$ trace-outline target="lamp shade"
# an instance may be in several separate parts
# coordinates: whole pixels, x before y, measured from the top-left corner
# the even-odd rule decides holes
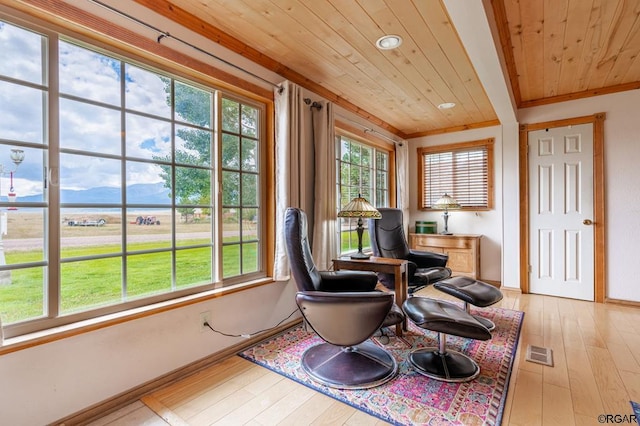
[[[460,209],[461,205],[452,197],[445,193],[443,196],[434,203],[432,207],[435,209],[445,210]]]
[[[364,198],[359,195],[351,201],[338,213],[338,217],[347,218],[370,218],[379,219],[382,217],[380,212]]]

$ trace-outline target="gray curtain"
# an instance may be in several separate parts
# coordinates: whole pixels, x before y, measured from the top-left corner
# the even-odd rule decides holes
[[[302,88],[286,80],[275,91],[275,136],[276,162],[275,167],[276,179],[276,227],[275,256],[273,278],[278,281],[288,281],[290,277],[289,263],[286,253],[284,234],[284,214],[287,207],[297,207],[304,208],[305,192],[301,184],[303,177],[302,166],[303,160],[308,154],[308,144],[304,143],[306,136],[305,128],[308,110],[308,106],[304,104]]]
[[[336,155],[335,126],[333,104],[329,102],[317,102],[323,107],[320,109],[312,108],[314,129],[315,181],[314,190],[315,200],[312,253],[317,267],[322,270],[331,269],[332,261],[337,254],[337,244],[338,238],[337,234],[336,179]]]
[[[409,153],[407,141],[395,142],[396,164],[396,177],[397,207],[402,210],[403,216],[403,222],[405,233],[408,237],[409,219],[409,198],[408,194],[409,170]]]
[[[336,220],[335,145],[333,107],[331,103],[323,101],[315,103],[321,108],[312,107],[305,100],[305,94],[302,88],[286,80],[275,90],[276,184],[276,227],[275,256],[273,276],[275,280],[285,281],[290,279],[289,263],[286,254],[284,234],[284,213],[287,207],[297,207],[304,210],[308,218],[310,240],[316,266],[321,269],[328,269],[337,251]]]

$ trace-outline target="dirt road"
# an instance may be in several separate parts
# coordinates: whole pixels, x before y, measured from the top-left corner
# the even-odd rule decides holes
[[[66,237],[61,238],[61,247],[71,247],[94,246],[117,244],[121,242],[121,235],[104,235],[102,236]],[[43,245],[43,239],[39,238],[24,238],[22,239],[3,239],[4,247],[5,251],[24,251],[41,249]],[[170,239],[170,235],[164,234],[136,234],[127,236],[129,242],[139,243],[142,242],[165,241]],[[210,234],[206,232],[196,232],[194,233],[185,233],[177,234],[177,239],[181,240],[203,238],[207,238]]]

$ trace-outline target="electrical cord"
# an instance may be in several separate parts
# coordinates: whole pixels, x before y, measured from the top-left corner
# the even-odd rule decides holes
[[[229,334],[213,328],[207,321],[203,325],[209,328],[214,332],[227,337],[238,337],[249,338],[257,334],[272,330],[279,326],[294,315],[299,310],[295,309],[291,314],[272,327],[260,330],[247,334]]]

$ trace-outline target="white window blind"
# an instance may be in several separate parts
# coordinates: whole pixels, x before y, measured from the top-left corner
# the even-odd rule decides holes
[[[492,207],[492,153],[493,139],[469,142],[447,146],[429,147],[419,149],[421,176],[420,206],[424,209],[430,209],[436,201],[446,193],[458,201],[462,208],[479,209],[487,209]]]

